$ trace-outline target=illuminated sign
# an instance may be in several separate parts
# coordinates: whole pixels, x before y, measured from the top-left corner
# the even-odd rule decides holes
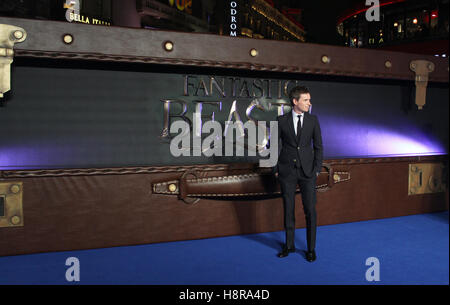
[[[66,1],[63,6],[66,10],[66,20],[70,22],[76,22],[88,24],[99,25],[111,25],[110,22],[109,22],[91,17],[82,15],[80,13],[80,1],[78,0],[66,0]]]
[[[94,18],[89,18],[89,17],[74,13],[70,13],[69,16],[69,22],[75,21],[76,22],[88,24],[99,25],[111,25],[110,22],[108,22]]]
[[[231,1],[230,4],[230,18],[230,36],[232,36],[236,37],[237,23],[236,16],[237,18],[237,2],[235,1]]]
[[[183,11],[189,14],[192,14],[192,0],[170,0],[168,1],[170,5],[170,6],[174,7],[175,5],[178,10]]]

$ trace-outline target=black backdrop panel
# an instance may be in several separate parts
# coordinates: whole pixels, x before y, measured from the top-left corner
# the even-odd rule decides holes
[[[406,155],[439,154],[448,152],[448,86],[430,84],[427,94],[427,105],[420,112],[414,104],[414,86],[413,82],[357,80],[321,77],[313,78],[299,74],[279,77],[273,74],[257,74],[208,70],[202,74],[195,70],[180,67],[166,73],[149,65],[144,69],[122,69],[71,67],[41,66],[13,65],[12,90],[0,109],[0,169],[29,168],[70,168],[221,163],[256,161],[259,157],[175,157],[170,154],[169,141],[160,138],[164,124],[164,109],[162,99],[180,99],[188,103],[186,117],[192,120],[192,114],[195,110],[195,101],[222,101],[222,110],[211,106],[204,106],[204,115],[215,111],[215,119],[222,123],[229,117],[231,105],[235,100],[238,112],[243,122],[247,122],[246,110],[252,101],[257,100],[265,110],[254,108],[250,115],[256,120],[275,120],[278,110],[269,104],[288,100],[283,91],[297,84],[305,85],[310,89],[312,97],[312,113],[318,115],[322,128],[325,158],[338,158]],[[212,93],[210,85],[211,76],[215,77],[225,96],[214,86]],[[181,112],[181,106],[173,104],[172,113]]]

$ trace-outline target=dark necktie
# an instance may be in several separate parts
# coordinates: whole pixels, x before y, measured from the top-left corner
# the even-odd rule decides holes
[[[297,130],[297,138],[298,142],[300,140],[302,127],[301,122],[301,115],[298,115]]]

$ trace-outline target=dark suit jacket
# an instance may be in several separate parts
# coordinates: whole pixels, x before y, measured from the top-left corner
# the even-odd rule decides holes
[[[283,115],[277,117],[278,124],[279,152],[279,156],[277,165],[275,169],[278,173],[280,179],[290,176],[295,174],[296,167],[302,167],[306,176],[310,178],[315,177],[317,173],[321,170],[323,158],[323,151],[321,131],[317,116],[305,112],[303,119],[303,125],[301,133],[300,141],[297,140],[293,123],[292,113],[291,111]]]

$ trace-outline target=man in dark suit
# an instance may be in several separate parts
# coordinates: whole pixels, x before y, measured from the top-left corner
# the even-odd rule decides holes
[[[286,243],[278,256],[285,257],[291,252],[295,252],[294,236],[295,228],[295,195],[297,183],[299,186],[306,220],[307,238],[307,246],[306,259],[311,262],[316,259],[315,247],[316,235],[316,223],[317,219],[315,206],[316,204],[316,179],[320,172],[322,166],[323,154],[322,139],[320,126],[317,117],[309,113],[311,106],[311,96],[309,91],[306,87],[300,86],[296,86],[290,91],[289,96],[292,107],[292,111],[281,116],[277,117],[278,125],[279,153],[278,163],[275,169],[282,191],[284,207],[284,222],[286,233]]]

